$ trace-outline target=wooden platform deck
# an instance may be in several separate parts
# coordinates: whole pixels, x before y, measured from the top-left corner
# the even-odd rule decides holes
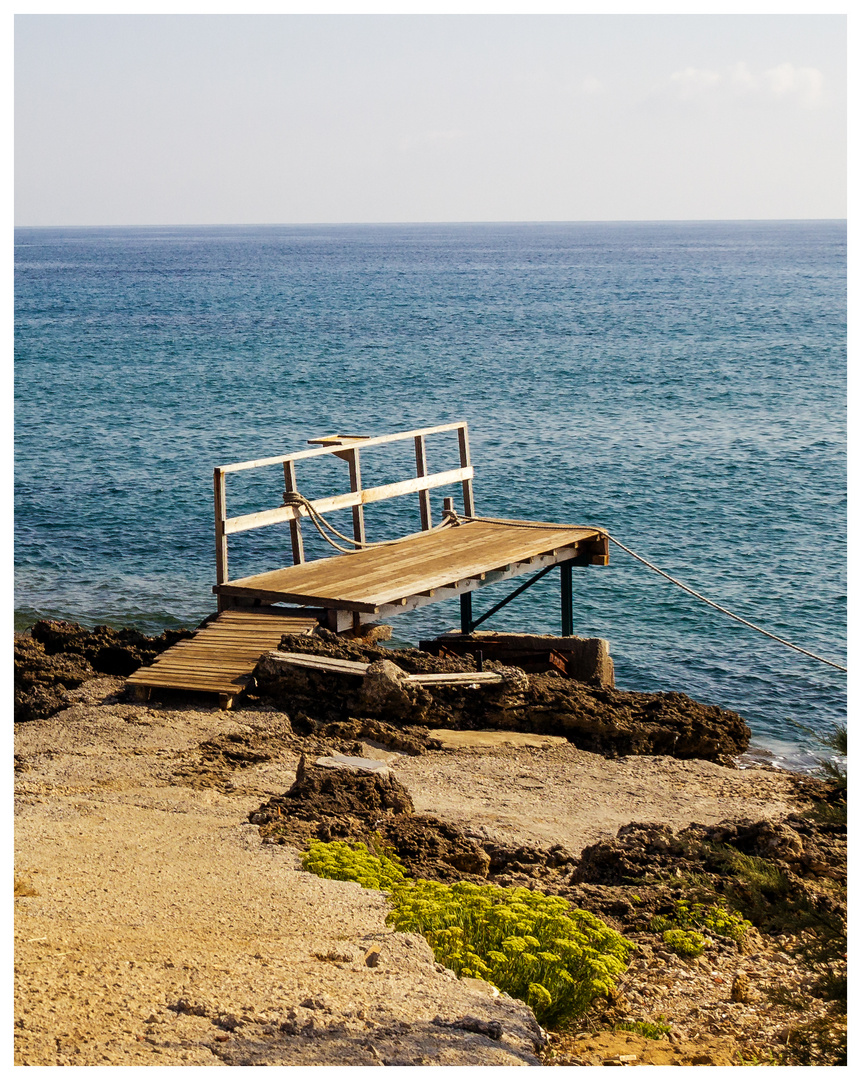
[[[152,665],[137,670],[127,680],[127,685],[145,698],[153,688],[181,690],[218,694],[223,707],[230,708],[234,697],[243,691],[260,656],[277,647],[283,634],[299,634],[309,632],[319,624],[313,616],[300,616],[248,611],[223,611],[191,638],[179,642],[160,655]]]
[[[606,563],[606,541],[600,530],[549,523],[474,520],[455,525],[442,531],[416,534],[396,544],[321,559],[226,582],[213,587],[220,604],[290,603],[327,609],[333,629],[346,629],[354,623],[398,614],[438,600],[464,594],[488,584],[535,570],[573,561]]]

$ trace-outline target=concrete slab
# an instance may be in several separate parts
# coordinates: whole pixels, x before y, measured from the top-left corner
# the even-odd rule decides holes
[[[430,737],[439,741],[444,749],[456,749],[464,747],[489,747],[505,745],[544,748],[568,744],[568,740],[561,736],[548,735],[522,732],[493,730],[489,731],[463,731],[444,729],[434,729],[428,732]]]

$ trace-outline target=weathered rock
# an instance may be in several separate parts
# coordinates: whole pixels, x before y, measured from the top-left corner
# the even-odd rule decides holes
[[[750,730],[738,714],[697,703],[681,693],[650,694],[621,691],[577,682],[553,672],[529,675],[520,668],[487,662],[484,669],[500,673],[502,681],[493,685],[424,686],[404,681],[407,674],[475,671],[473,658],[437,658],[417,650],[388,650],[341,639],[324,631],[319,636],[284,636],[280,649],[370,663],[365,677],[304,669],[263,659],[254,672],[258,693],[271,698],[290,713],[303,712],[319,724],[343,723],[356,716],[369,716],[393,726],[407,725],[464,730],[507,730],[563,736],[579,748],[609,756],[658,754],[731,763],[749,744]]]
[[[39,719],[52,715],[69,705],[68,690],[76,688],[96,674],[90,663],[80,654],[64,652],[48,655],[42,643],[26,635],[15,635],[14,668],[14,683],[15,695],[14,716],[16,722]]]
[[[284,818],[296,818],[308,821],[351,818],[360,821],[373,821],[390,814],[412,814],[414,807],[409,794],[400,782],[390,775],[339,769],[335,770],[309,765],[303,754],[294,783],[284,795],[274,797],[250,815],[249,821],[258,825]]]
[[[749,978],[745,972],[738,972],[735,976],[731,987],[730,1000],[737,1003],[748,1003],[751,999],[751,991]]]
[[[69,691],[97,675],[127,676],[143,664],[149,663],[161,652],[182,638],[191,636],[190,630],[166,631],[158,637],[148,637],[135,630],[118,630],[105,626],[98,626],[92,631],[72,623],[42,620],[36,623],[29,634],[15,634],[15,721],[22,721],[45,718],[67,707],[70,703]]]
[[[358,691],[359,709],[363,714],[384,719],[396,719],[405,723],[420,724],[426,717],[428,709],[432,704],[432,696],[423,687],[406,681],[406,672],[389,660],[383,659],[372,662]]]
[[[193,636],[190,630],[166,630],[157,637],[150,637],[134,629],[124,628],[118,630],[102,624],[90,630],[73,623],[42,620],[33,625],[31,632],[32,638],[42,644],[48,656],[62,652],[79,654],[86,658],[95,670],[108,675],[127,676],[144,664],[151,663],[155,657],[178,641]]]

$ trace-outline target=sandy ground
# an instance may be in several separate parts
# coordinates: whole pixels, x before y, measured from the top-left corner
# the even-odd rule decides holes
[[[285,715],[259,707],[225,713],[192,700],[142,706],[116,701],[119,680],[100,679],[81,688],[82,703],[48,720],[19,724],[16,731],[16,886],[15,906],[16,1064],[29,1065],[537,1065],[541,1034],[527,1008],[478,984],[462,982],[436,964],[424,939],[387,930],[385,899],[354,884],[324,881],[301,871],[295,850],[261,843],[247,813],[292,784],[298,747]],[[392,768],[411,793],[416,809],[452,819],[475,833],[511,842],[561,843],[575,853],[633,820],[666,822],[676,827],[738,815],[775,816],[790,807],[790,780],[770,769],[733,770],[701,762],[636,757],[615,763],[552,741],[546,747],[470,747],[396,759]],[[200,760],[200,744],[220,735],[264,730],[271,759],[232,772],[224,788],[192,785],[187,768]]]

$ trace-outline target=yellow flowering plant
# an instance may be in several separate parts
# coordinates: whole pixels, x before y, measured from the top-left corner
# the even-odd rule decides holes
[[[373,855],[362,845],[313,841],[303,860],[304,868],[325,877],[357,881],[365,887],[389,891],[392,909],[386,921],[398,931],[422,933],[430,944],[436,959],[460,976],[484,979],[508,994],[530,1004],[540,1024],[554,1028],[584,1013],[596,997],[608,994],[625,968],[635,946],[592,914],[572,907],[565,899],[536,891],[460,881],[450,885],[407,877],[398,863],[385,855]]]

